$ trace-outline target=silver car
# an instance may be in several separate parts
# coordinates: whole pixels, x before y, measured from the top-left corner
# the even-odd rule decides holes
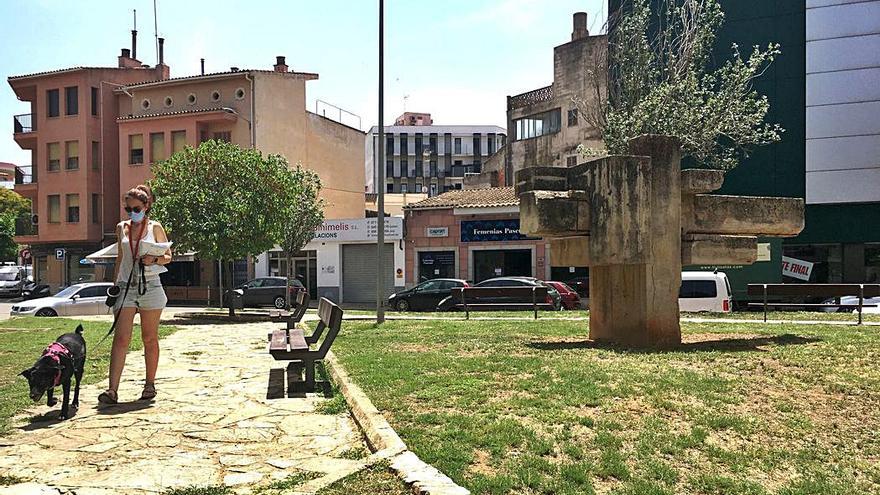
[[[107,297],[107,290],[114,284],[108,283],[83,283],[69,286],[53,296],[25,301],[13,305],[10,316],[69,316],[92,315],[112,315],[112,309],[105,304]]]

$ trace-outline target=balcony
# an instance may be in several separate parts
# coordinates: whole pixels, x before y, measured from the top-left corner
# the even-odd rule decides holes
[[[452,165],[450,172],[446,176],[448,177],[461,178],[465,176],[465,174],[472,173],[481,173],[481,163],[470,163],[472,164],[456,165]]]
[[[545,87],[536,89],[531,91],[514,96],[509,97],[508,102],[508,109],[516,109],[529,106],[533,104],[553,100],[553,86],[550,85]]]
[[[30,164],[26,166],[16,166],[15,174],[14,185],[25,185],[37,182],[36,179],[32,174],[33,168]]]
[[[13,120],[14,140],[24,149],[33,149],[36,145],[36,128],[34,116],[33,114],[22,114],[18,115],[14,115]]]
[[[38,236],[38,226],[32,223],[32,219],[30,215],[23,215],[15,219],[15,237],[32,236]]]

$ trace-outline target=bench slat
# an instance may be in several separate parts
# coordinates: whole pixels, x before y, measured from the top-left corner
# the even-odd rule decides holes
[[[291,332],[288,338],[289,347],[290,351],[294,351],[309,350],[308,344],[307,344],[301,331],[299,332]]]
[[[287,351],[288,347],[287,340],[287,334],[285,329],[277,329],[272,332],[269,347],[270,352]]]

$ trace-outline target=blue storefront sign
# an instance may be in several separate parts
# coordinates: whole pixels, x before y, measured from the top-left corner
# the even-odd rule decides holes
[[[520,223],[519,219],[510,219],[506,220],[495,220],[461,221],[461,242],[480,242],[503,241],[512,241],[532,239],[539,239],[519,233]]]

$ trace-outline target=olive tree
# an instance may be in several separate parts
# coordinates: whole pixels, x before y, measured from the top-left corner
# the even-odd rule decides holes
[[[626,153],[628,140],[643,134],[660,134],[678,137],[682,144],[682,154],[703,167],[730,169],[754,147],[777,142],[783,130],[779,125],[765,122],[770,105],[768,99],[754,89],[753,82],[762,75],[780,52],[779,44],[772,43],[764,48],[755,45],[745,57],[736,44],[732,45],[729,59],[715,67],[711,57],[716,35],[724,20],[724,14],[717,0],[622,0],[620,8],[609,16],[607,45],[585,69],[591,90],[576,100],[584,117],[601,132],[607,153],[616,154]],[[592,152],[581,147],[583,153]]]
[[[289,311],[291,306],[290,297],[291,277],[293,273],[292,257],[301,250],[313,239],[315,231],[324,220],[324,199],[319,197],[322,185],[318,174],[297,164],[294,168],[290,169],[286,177],[284,190],[286,193],[284,209],[285,220],[278,243],[286,255],[287,274],[286,291],[286,307]]]
[[[280,155],[264,155],[256,149],[242,148],[234,144],[209,140],[194,148],[190,147],[153,166],[154,177],[150,183],[156,198],[153,215],[164,224],[177,249],[197,251],[201,259],[232,260],[260,254],[274,247],[287,221],[286,206],[290,176],[287,159]],[[231,282],[231,273],[227,272],[227,280]],[[230,315],[235,313],[230,304]],[[223,297],[221,280],[221,302]]]

